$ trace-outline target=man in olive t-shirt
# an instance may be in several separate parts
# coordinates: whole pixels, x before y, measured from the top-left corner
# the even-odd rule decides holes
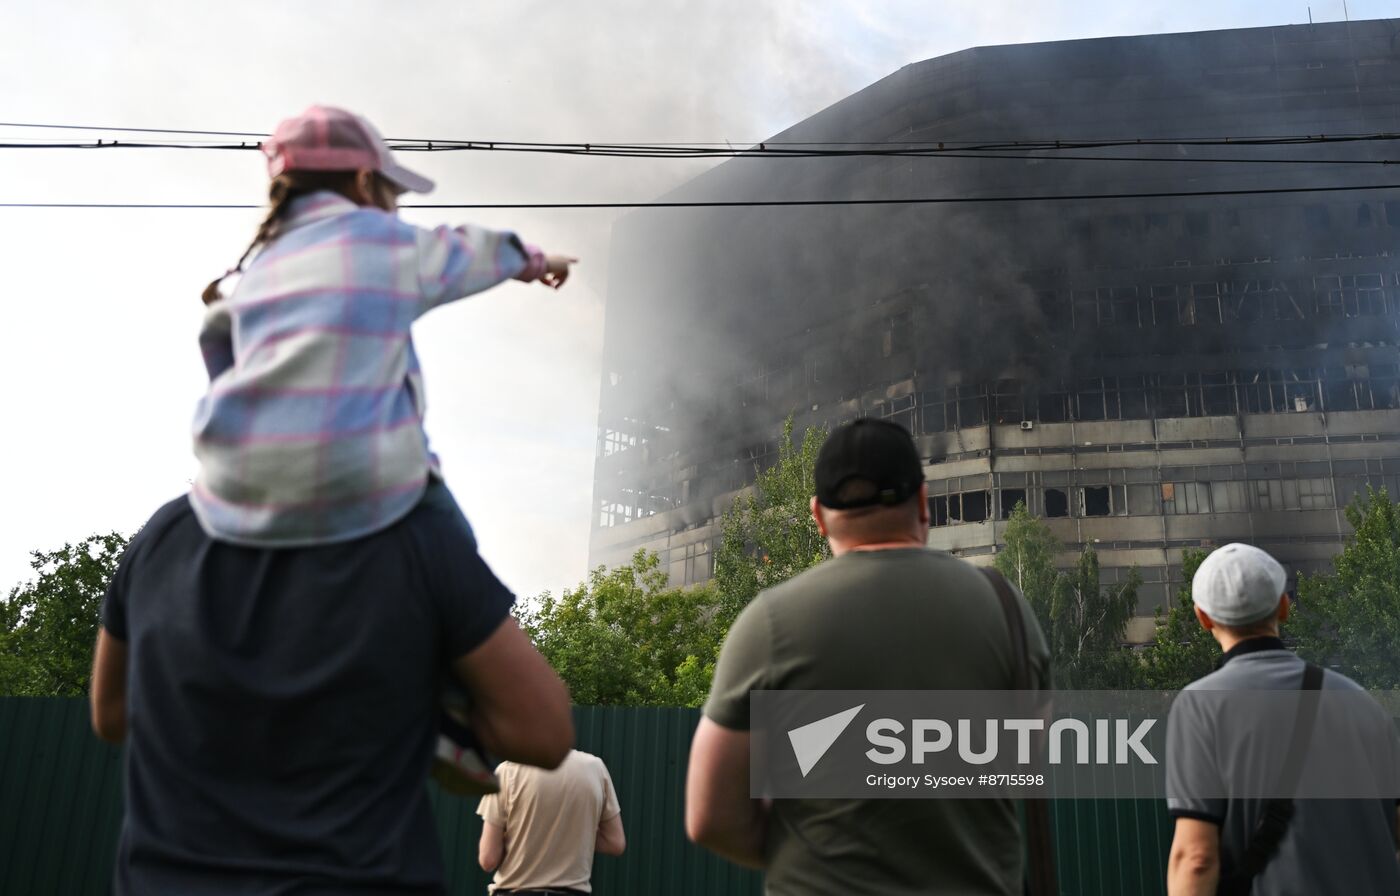
[[[724,644],[692,751],[687,786],[686,829],[693,840],[733,862],[764,870],[769,894],[931,893],[1020,894],[1022,851],[1014,801],[1006,799],[777,800],[769,804],[749,798],[749,695],[751,690],[1011,689],[1016,662],[1005,616],[992,584],[972,565],[925,547],[928,514],[921,462],[908,432],[890,422],[862,419],[835,429],[818,455],[812,512],[834,558],[758,596],[737,618]],[[1049,650],[1029,606],[1019,598],[1027,632],[1033,681],[1039,689],[1049,685]]]

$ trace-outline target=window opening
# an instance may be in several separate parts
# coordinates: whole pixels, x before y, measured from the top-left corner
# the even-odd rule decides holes
[[[1000,489],[1000,518],[1004,520],[1009,518],[1018,503],[1023,504],[1027,502],[1027,491],[1023,489]]]

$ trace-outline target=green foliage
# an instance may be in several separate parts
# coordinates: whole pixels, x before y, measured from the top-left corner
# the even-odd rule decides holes
[[[1127,623],[1134,614],[1141,577],[1136,568],[1131,570],[1127,581],[1117,586],[1103,586],[1100,581],[1100,570],[1097,552],[1087,545],[1074,568],[1060,574],[1056,582],[1051,610],[1052,628],[1046,633],[1051,642],[1055,679],[1065,689],[1129,689],[1136,684],[1137,661],[1132,652],[1124,648]]]
[[[516,610],[523,628],[570,688],[574,702],[581,705],[649,705],[700,706],[708,692],[718,650],[724,631],[716,619],[717,592],[711,587],[672,588],[655,552],[638,551],[630,564],[609,571],[602,567],[593,571],[588,581],[556,598],[548,592],[539,598],[537,607]]]
[[[720,544],[716,554],[715,583],[721,596],[721,619],[726,627],[760,591],[777,584],[831,556],[829,547],[818,531],[810,513],[810,501],[815,491],[814,472],[816,457],[827,434],[819,428],[808,428],[799,447],[793,441],[793,417],[786,420],[777,463],[767,471],[759,471],[753,492],[738,496],[722,518]]]
[[[1367,688],[1388,689],[1400,686],[1400,568],[1400,511],[1383,488],[1378,491],[1368,488],[1364,496],[1359,495],[1344,511],[1354,531],[1333,563],[1335,576],[1300,576],[1295,616],[1287,629],[1298,638],[1299,653],[1316,662],[1339,665],[1342,671]]]
[[[1157,628],[1155,642],[1143,653],[1142,687],[1170,690],[1179,689],[1212,671],[1220,655],[1219,647],[1213,638],[1199,623],[1195,615],[1191,591],[1191,580],[1209,552],[1201,549],[1185,549],[1183,553],[1183,584],[1179,589],[1175,603],[1164,617],[1159,610],[1156,615]]]
[[[1029,513],[1024,502],[1018,502],[1007,521],[1003,537],[1004,543],[995,556],[994,566],[1027,598],[1048,638],[1052,625],[1051,608],[1059,575],[1054,565],[1055,557],[1064,549],[1046,524]]]
[[[1021,590],[1031,605],[1050,646],[1056,686],[1066,689],[1104,689],[1133,687],[1138,665],[1132,653],[1123,648],[1127,622],[1133,615],[1141,579],[1134,569],[1126,582],[1114,588],[1101,585],[1097,552],[1086,546],[1073,570],[1058,571],[1053,562],[1063,548],[1044,522],[1030,515],[1023,503],[1018,503],[1008,520],[1004,535],[1004,545],[996,556],[995,567]]]
[[[77,696],[87,693],[102,598],[128,540],[117,533],[93,536],[50,553],[32,551],[31,565],[38,578],[12,589],[7,599],[0,603],[0,695],[33,696]]]

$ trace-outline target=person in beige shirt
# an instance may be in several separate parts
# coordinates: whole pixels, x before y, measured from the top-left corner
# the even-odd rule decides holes
[[[479,863],[483,870],[496,873],[488,891],[494,894],[562,894],[591,892],[590,881],[594,851],[614,856],[623,854],[625,842],[621,811],[608,770],[600,757],[573,749],[558,768],[549,771],[505,761],[497,769],[500,785],[499,793],[483,797],[477,810],[484,823],[479,845]]]

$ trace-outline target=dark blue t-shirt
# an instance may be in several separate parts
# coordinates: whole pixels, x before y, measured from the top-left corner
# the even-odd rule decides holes
[[[353,542],[296,549],[253,549],[214,541],[204,534],[185,497],[163,506],[129,544],[106,595],[101,620],[110,635],[128,644],[128,742],[125,766],[126,808],[116,868],[117,893],[232,894],[439,893],[443,888],[440,849],[425,787],[436,733],[438,683],[446,663],[473,650],[502,623],[514,599],[484,563],[447,489],[435,482],[415,510],[392,527]]]

